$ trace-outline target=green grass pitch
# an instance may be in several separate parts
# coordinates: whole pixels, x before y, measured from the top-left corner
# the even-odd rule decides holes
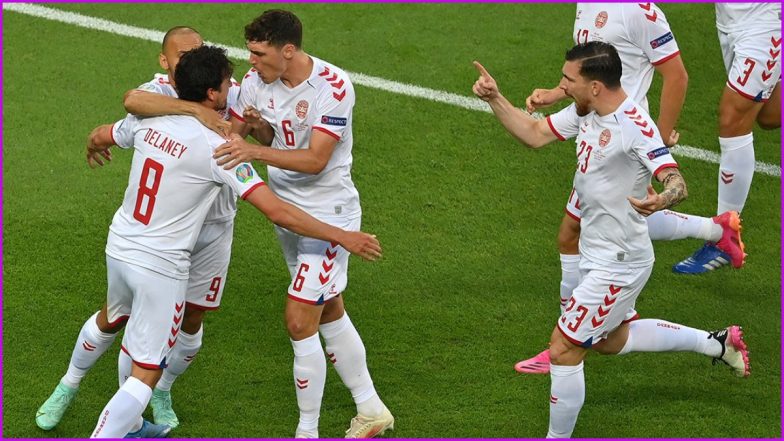
[[[549,377],[516,375],[513,363],[544,349],[557,316],[560,272],[555,237],[575,169],[573,144],[563,142],[537,152],[519,147],[490,114],[356,85],[354,175],[364,210],[363,229],[378,235],[386,253],[375,265],[353,259],[346,305],[365,343],[376,388],[397,418],[395,437],[543,437],[547,432]],[[117,342],[86,377],[76,401],[55,431],[43,432],[34,425],[34,413],[64,373],[81,324],[104,302],[106,282],[104,248],[109,224],[126,186],[130,153],[117,151],[110,166],[91,171],[84,161],[85,138],[94,126],[122,118],[122,94],[158,72],[156,43],[6,11],[3,15],[4,96],[3,171],[3,437],[87,437],[117,386]],[[752,355],[752,376],[744,381],[695,354],[637,354],[621,357],[589,356],[586,365],[586,401],[574,433],[575,437],[780,437],[780,204],[780,178],[757,173],[744,214],[744,237],[750,254],[746,268],[693,277],[675,276],[669,268],[701,245],[695,240],[656,243],[657,264],[637,306],[641,314],[707,329],[743,324]],[[565,50],[570,47],[574,4],[431,4],[289,4],[304,22],[304,50],[353,72],[468,96],[476,76],[471,60],[482,61],[511,101],[521,106],[531,89],[556,84]],[[194,365],[174,384],[173,398],[181,423],[173,437],[292,437],[298,419],[291,377],[292,352],[282,320],[288,275],[270,224],[246,203],[240,206],[227,288],[220,311],[206,315],[204,345]],[[663,4],[691,78],[680,125],[682,143],[718,152],[716,108],[725,78],[711,4]],[[198,28],[207,40],[243,48],[242,27],[271,4],[58,4],[51,7],[160,31],[182,23]],[[715,214],[718,165],[678,156],[691,196],[678,210],[703,215]],[[341,437],[355,411],[351,396],[330,367],[319,429],[323,437]],[[780,165],[780,131],[754,131],[757,161]],[[659,79],[649,95],[653,114],[658,112]],[[237,79],[249,68],[245,60],[235,60]]]

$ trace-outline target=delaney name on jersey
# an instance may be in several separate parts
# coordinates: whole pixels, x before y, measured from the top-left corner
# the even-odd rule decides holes
[[[178,159],[180,159],[188,147],[162,133],[150,128],[148,128],[143,141]]]

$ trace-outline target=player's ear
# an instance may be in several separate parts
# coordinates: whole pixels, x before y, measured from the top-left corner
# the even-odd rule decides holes
[[[288,60],[292,59],[296,51],[296,47],[293,44],[289,43],[285,45],[284,45],[282,49],[282,53],[284,57]]]
[[[166,57],[163,53],[159,53],[159,64],[162,69],[166,71],[168,71],[169,67],[169,65],[168,61]]]

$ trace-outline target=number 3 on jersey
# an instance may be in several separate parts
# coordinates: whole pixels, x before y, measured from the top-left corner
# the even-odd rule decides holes
[[[133,217],[144,225],[148,225],[150,221],[154,207],[164,168],[162,164],[157,162],[150,158],[146,158],[142,169]],[[154,173],[151,185],[148,186],[149,177],[151,169]],[[144,211],[142,213],[142,207],[144,207]]]
[[[586,173],[588,166],[588,164],[593,147],[589,145],[583,140],[580,145],[580,150],[577,155],[578,161],[577,169],[582,173]],[[585,151],[585,155],[584,162],[582,156]]]

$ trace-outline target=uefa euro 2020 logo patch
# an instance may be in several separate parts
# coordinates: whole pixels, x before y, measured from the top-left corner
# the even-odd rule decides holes
[[[246,183],[250,181],[253,177],[253,171],[252,167],[248,164],[242,164],[237,167],[235,173],[237,178],[240,183]]]

